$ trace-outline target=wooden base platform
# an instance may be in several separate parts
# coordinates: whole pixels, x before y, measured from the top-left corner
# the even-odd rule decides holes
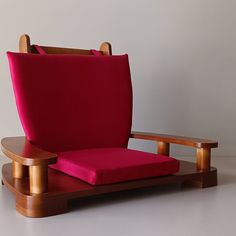
[[[211,167],[209,171],[197,171],[195,163],[180,161],[180,170],[177,174],[161,177],[151,178],[114,184],[98,186],[93,186],[77,179],[54,170],[49,169],[48,174],[48,192],[40,194],[30,194],[29,189],[29,178],[17,179],[12,177],[12,164],[5,164],[2,170],[3,182],[8,189],[15,195],[16,201],[16,209],[23,215],[29,217],[42,217],[64,213],[68,211],[68,200],[90,196],[119,191],[134,189],[173,183],[189,183],[203,188],[217,185],[217,168]]]

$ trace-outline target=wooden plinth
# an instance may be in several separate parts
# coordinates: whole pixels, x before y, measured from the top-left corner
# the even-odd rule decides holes
[[[198,171],[195,163],[180,161],[180,170],[177,174],[161,177],[151,178],[114,184],[98,186],[92,186],[80,180],[51,169],[48,170],[48,193],[34,194],[30,193],[30,183],[29,178],[18,179],[12,177],[12,164],[4,164],[2,171],[3,181],[5,185],[16,197],[16,209],[23,215],[29,217],[42,217],[64,213],[68,211],[68,201],[72,199],[102,194],[112,192],[156,186],[164,184],[175,183],[183,183],[187,182],[199,187],[208,187],[217,185],[217,168],[212,167],[207,171]]]

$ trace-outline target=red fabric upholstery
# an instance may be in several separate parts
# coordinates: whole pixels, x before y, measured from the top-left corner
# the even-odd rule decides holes
[[[33,45],[36,50],[38,53],[43,55],[48,54],[42,49],[43,48],[38,45]]]
[[[8,52],[8,56],[17,106],[19,114],[27,139],[33,143],[44,149],[55,152],[93,148],[112,147],[127,147],[129,137],[131,129],[132,111],[132,92],[129,65],[127,55],[117,56],[97,56],[67,55],[41,55],[35,54],[13,53]]]
[[[51,168],[61,171],[69,175],[76,177],[93,185],[100,185],[131,180],[172,174],[178,171],[180,162],[173,158],[161,155],[126,149],[127,148],[101,148],[99,149],[93,149],[74,151],[59,153],[57,163],[51,166]]]
[[[102,53],[100,51],[93,49],[91,49],[90,52],[95,56],[102,56]]]
[[[174,158],[126,149],[131,129],[132,111],[132,91],[128,59],[128,55],[118,56],[101,56],[95,52],[91,52],[99,56],[60,55],[46,55],[15,53],[8,53],[14,91],[19,114],[27,139],[36,145],[50,151],[58,153],[59,157],[57,163],[50,167],[95,185],[99,185],[171,174],[177,172],[179,167],[179,162]],[[36,46],[39,53],[44,54],[40,48]]]

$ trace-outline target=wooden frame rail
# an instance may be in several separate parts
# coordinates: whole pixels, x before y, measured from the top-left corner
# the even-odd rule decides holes
[[[170,135],[153,133],[136,132],[132,132],[130,136],[131,138],[149,140],[158,142],[157,153],[169,156],[170,148],[170,143],[193,147],[197,148],[197,154],[196,152],[197,160],[197,166],[196,164],[197,169],[203,171],[207,171],[210,169],[211,153],[211,148],[215,148],[219,146],[217,141],[188,137]]]

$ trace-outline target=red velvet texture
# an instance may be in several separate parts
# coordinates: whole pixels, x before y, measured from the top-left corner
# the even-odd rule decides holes
[[[78,178],[93,185],[100,185],[145,178],[171,174],[177,172],[179,168],[179,161],[176,160],[170,157],[123,148],[102,148],[98,149],[91,149],[58,153],[58,162],[50,167],[53,168]]]
[[[71,55],[46,55],[15,53],[7,52],[8,56],[14,90],[18,111],[27,139],[36,145],[49,151],[58,152],[92,148],[113,147],[127,147],[129,136],[131,131],[132,109],[132,91],[128,55],[116,56],[93,56]]]

